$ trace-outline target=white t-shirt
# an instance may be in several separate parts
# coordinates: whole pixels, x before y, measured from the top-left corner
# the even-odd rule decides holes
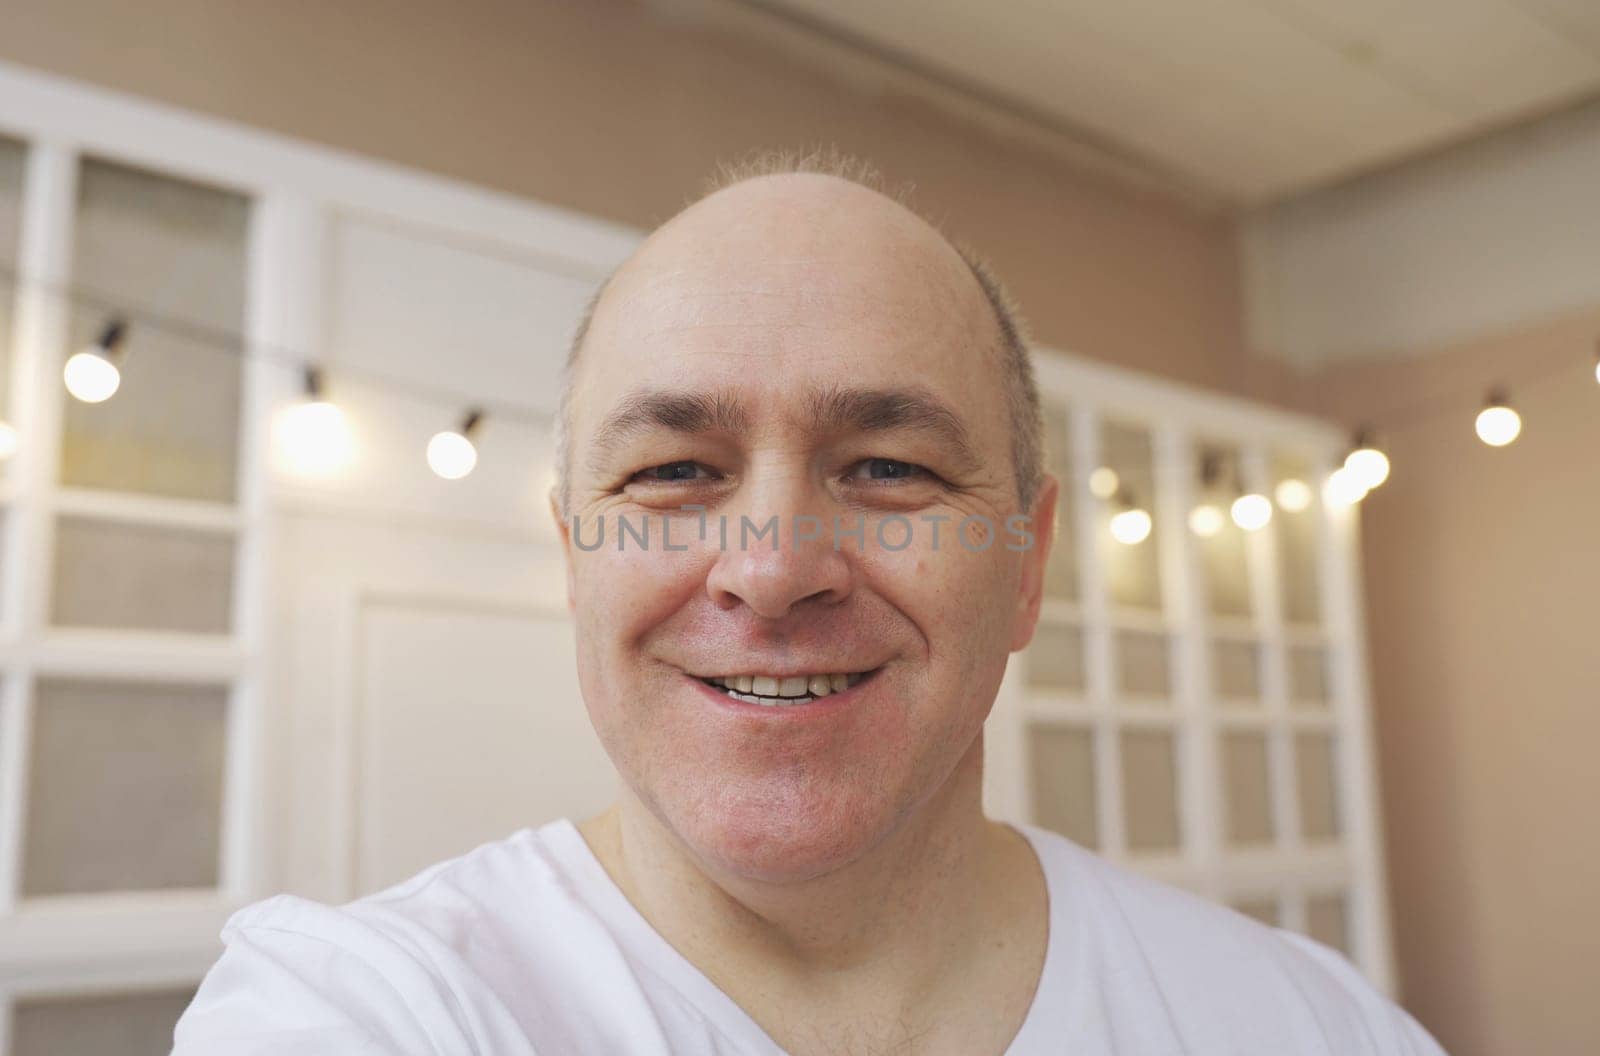
[[[227,947],[177,1026],[175,1056],[462,1056],[777,1055],[783,1052],[747,1014],[653,929],[616,887],[571,822],[562,819],[446,861],[387,891],[338,908],[281,895],[235,913],[222,933]],[[1211,1056],[1442,1056],[1438,1046],[1415,1021],[1372,989],[1347,961],[1322,946],[1116,868],[1050,832],[1022,826],[1042,864],[1050,899],[1046,961],[1031,1008],[1008,1054],[1115,1054]]]

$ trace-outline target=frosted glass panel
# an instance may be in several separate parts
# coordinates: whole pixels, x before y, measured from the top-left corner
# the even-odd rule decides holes
[[[58,521],[52,588],[51,620],[57,626],[220,633],[230,630],[235,540],[231,535],[63,515]]]
[[[63,400],[62,484],[222,501],[234,499],[241,375],[239,350],[244,318],[246,243],[249,203],[245,197],[102,161],[88,160],[82,165],[73,257],[75,296],[70,335],[73,349],[92,343],[110,318],[120,315],[129,321],[122,359],[122,384],[115,397],[97,405]]]
[[[1169,637],[1164,634],[1136,631],[1118,631],[1115,638],[1118,686],[1123,693],[1167,697],[1170,693],[1171,680]]]
[[[1174,737],[1169,731],[1127,730],[1121,734],[1121,754],[1125,818],[1128,847],[1133,850],[1172,850],[1178,847],[1180,834],[1177,811]]]
[[[0,420],[11,422],[11,410],[9,402],[12,354],[11,349],[15,303],[15,275],[18,267],[17,254],[20,226],[21,196],[26,154],[23,144],[0,136]],[[9,461],[0,464],[0,475],[4,475],[9,465]]]
[[[1303,731],[1295,735],[1295,751],[1301,832],[1307,840],[1322,840],[1335,838],[1341,833],[1337,805],[1335,760],[1332,734]]]
[[[174,1026],[196,991],[191,988],[108,995],[103,994],[19,998],[12,1014],[12,1056],[164,1056],[171,1051]]]
[[[1035,688],[1068,691],[1082,691],[1085,685],[1083,632],[1077,627],[1041,622],[1036,629],[1034,638],[1025,655],[1026,676],[1028,685]]]
[[[1286,621],[1314,626],[1321,623],[1321,595],[1318,552],[1318,522],[1323,515],[1318,484],[1312,477],[1308,463],[1291,455],[1279,454],[1272,459],[1272,474],[1275,492],[1280,492],[1284,481],[1298,481],[1307,485],[1310,503],[1304,510],[1294,511],[1277,502],[1272,525],[1276,535],[1282,610]]]
[[[1101,465],[1115,472],[1119,486],[1118,496],[1106,503],[1098,535],[1096,551],[1100,558],[1111,600],[1117,605],[1158,611],[1162,604],[1157,545],[1159,530],[1154,528],[1144,542],[1128,545],[1116,541],[1109,532],[1109,518],[1129,504],[1146,511],[1157,520],[1163,513],[1155,507],[1152,442],[1149,433],[1144,429],[1112,422],[1103,427]]]
[[[1029,731],[1033,818],[1036,824],[1059,833],[1086,847],[1098,847],[1093,736],[1089,728],[1059,725],[1033,724]]]
[[[1273,835],[1269,788],[1269,763],[1266,737],[1263,733],[1238,731],[1222,734],[1222,770],[1227,840],[1235,844],[1257,844],[1271,842]]]
[[[1212,675],[1215,694],[1225,705],[1253,707],[1260,704],[1259,665],[1259,648],[1257,644],[1228,639],[1215,639],[1212,650]]]
[[[1315,940],[1349,955],[1349,946],[1347,900],[1341,893],[1308,897],[1306,909],[1307,934]]]
[[[53,679],[41,681],[36,688],[23,860],[23,893],[30,896],[89,892],[213,886],[217,883],[227,690],[220,686],[145,684]]]
[[[1251,605],[1246,533],[1233,522],[1231,515],[1232,502],[1242,493],[1238,453],[1236,449],[1217,445],[1202,446],[1195,489],[1195,505],[1210,507],[1206,513],[1217,526],[1212,534],[1196,534],[1211,612],[1218,616],[1241,618],[1251,616]]]
[[[1280,927],[1281,914],[1278,902],[1273,898],[1265,897],[1236,900],[1230,903],[1231,907],[1243,914],[1271,927]]]
[[[1299,645],[1288,648],[1288,675],[1290,701],[1296,708],[1325,709],[1329,700],[1327,652],[1323,647]]]
[[[1056,531],[1051,555],[1045,570],[1044,590],[1046,598],[1075,601],[1079,594],[1078,571],[1075,536],[1074,494],[1071,468],[1069,419],[1065,406],[1047,401],[1042,408],[1045,433],[1045,461],[1047,470],[1059,480],[1060,486],[1056,507]]]

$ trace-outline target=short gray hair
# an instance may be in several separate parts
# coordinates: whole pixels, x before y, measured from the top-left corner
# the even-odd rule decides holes
[[[1043,426],[1039,392],[1030,354],[1027,328],[1018,307],[990,265],[971,248],[946,236],[977,282],[989,304],[1001,338],[999,352],[1012,433],[1011,450],[1019,505],[1030,512],[1043,478]],[[909,204],[911,185],[888,186],[874,165],[829,147],[802,152],[770,151],[757,153],[737,162],[719,164],[707,180],[701,194],[686,204],[685,208],[729,186],[768,176],[810,173],[837,177],[886,196],[939,230],[941,226]],[[593,316],[610,281],[608,276],[590,298],[575,329],[565,363],[556,426],[557,501],[564,516],[568,507],[570,399],[577,365]]]

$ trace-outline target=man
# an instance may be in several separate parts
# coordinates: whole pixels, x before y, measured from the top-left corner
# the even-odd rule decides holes
[[[439,865],[392,890],[339,909],[282,896],[237,914],[224,933],[229,945],[177,1029],[180,1056],[252,1053],[724,1054],[1437,1054],[1437,1045],[1333,952],[1113,868],[1054,835],[991,823],[981,813],[982,730],[1010,653],[1027,646],[1037,619],[1058,483],[1040,471],[1038,400],[1017,320],[993,279],[912,212],[855,179],[823,172],[777,171],[737,179],[664,224],[609,281],[575,342],[563,406],[558,497],[584,704],[626,784],[614,808],[578,826],[560,820]]]

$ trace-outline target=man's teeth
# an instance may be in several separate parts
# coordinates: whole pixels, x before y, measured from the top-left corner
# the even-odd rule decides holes
[[[707,683],[722,689],[735,698],[746,702],[778,706],[807,702],[856,685],[866,673],[840,673],[783,677],[755,675],[725,676],[704,679]]]

